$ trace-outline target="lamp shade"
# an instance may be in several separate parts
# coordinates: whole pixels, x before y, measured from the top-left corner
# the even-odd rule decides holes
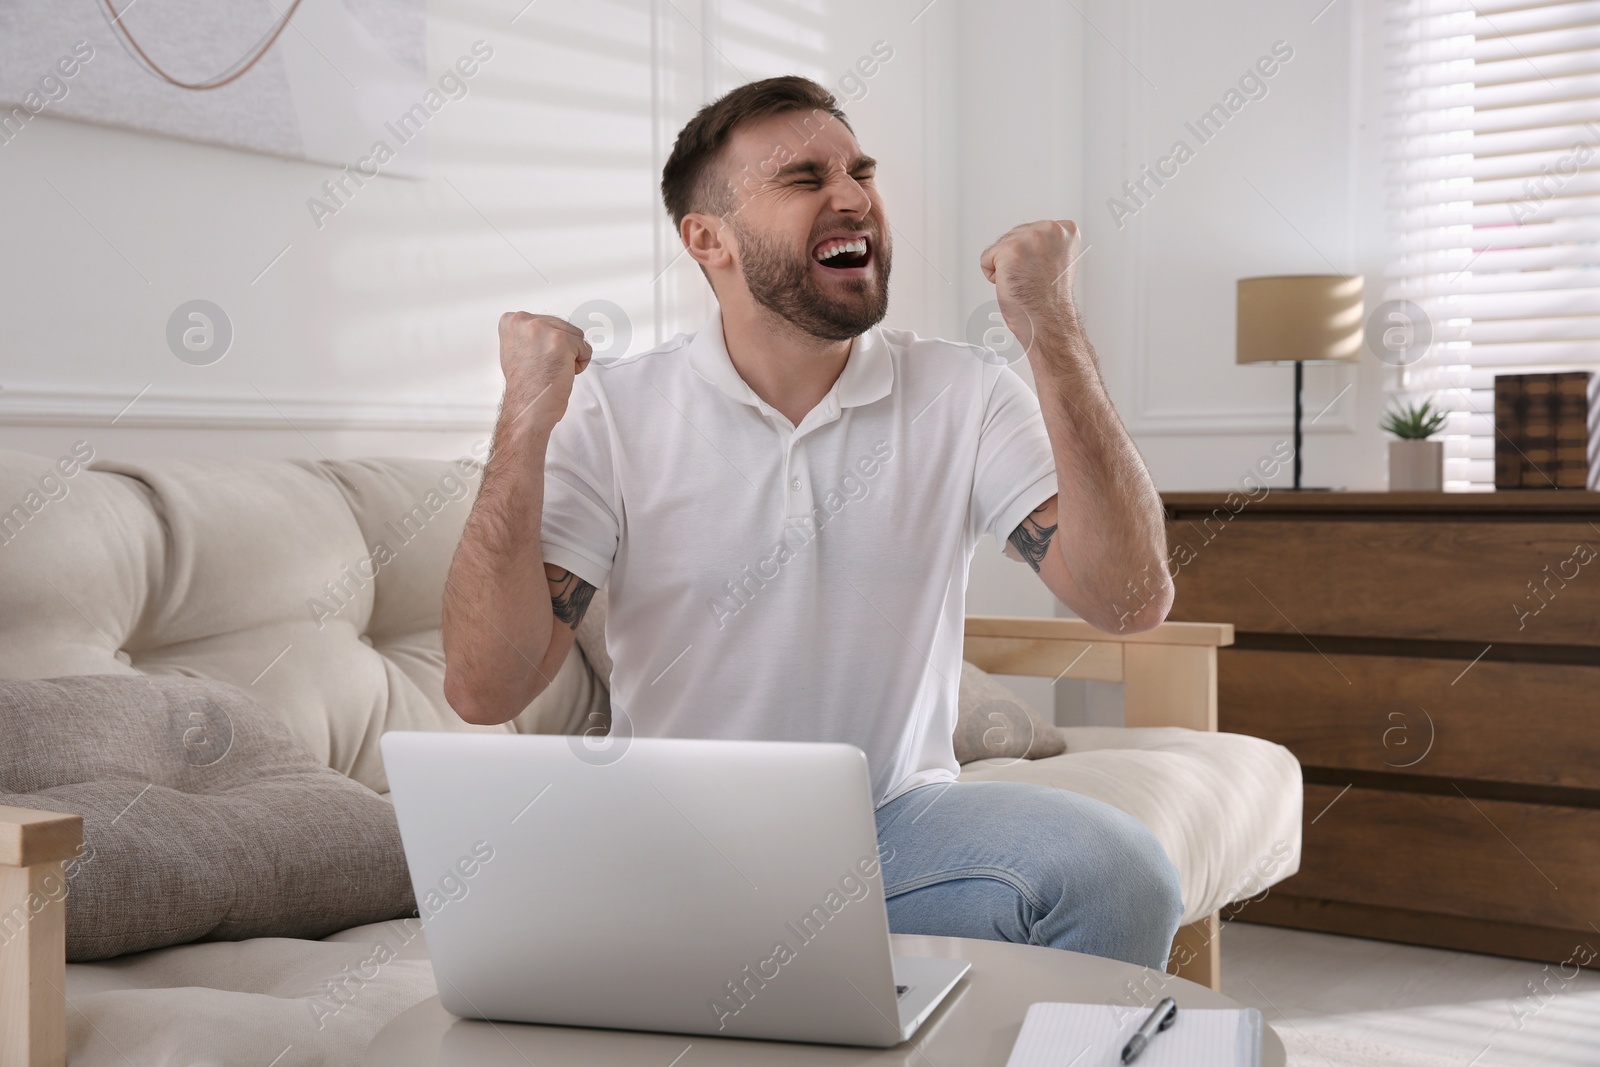
[[[1358,360],[1363,337],[1364,285],[1363,276],[1315,275],[1289,275],[1238,279],[1237,290],[1236,363],[1337,362]]]

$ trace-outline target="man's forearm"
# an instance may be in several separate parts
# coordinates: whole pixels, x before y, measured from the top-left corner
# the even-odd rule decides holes
[[[1163,620],[1171,602],[1171,582],[1166,570],[1163,510],[1149,474],[1115,412],[1101,380],[1095,354],[1083,330],[1072,295],[1074,266],[1080,257],[1078,227],[1070,220],[1042,220],[1013,227],[981,253],[978,265],[996,286],[996,296],[1007,325],[1026,346],[1057,471],[1055,566],[1039,566],[1045,555],[1031,560],[1045,581],[1061,600],[1098,628],[1111,631],[1148,629]],[[1032,525],[1017,552],[1037,541],[1047,551],[1048,513],[1023,520]]]
[[[513,717],[549,683],[538,668],[551,642],[553,615],[540,542],[544,488],[544,462],[550,431],[503,409],[478,495],[449,570],[443,609],[443,641],[446,660],[445,694],[452,707],[468,722],[499,723]]]
[[[1073,606],[1089,621],[1105,630],[1145,629],[1161,621],[1171,604],[1171,583],[1165,567],[1165,531],[1162,504],[1147,469],[1115,411],[1101,379],[1094,350],[1082,328],[1074,320],[1040,335],[1041,351],[1032,359],[1043,417],[1052,446],[1058,478],[1057,536],[1052,539],[1084,601]]]

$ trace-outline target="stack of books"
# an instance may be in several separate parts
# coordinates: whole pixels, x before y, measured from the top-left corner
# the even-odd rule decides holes
[[[1500,375],[1495,376],[1495,489],[1595,489],[1600,469],[1592,443],[1590,422],[1592,374],[1586,371],[1556,373]]]

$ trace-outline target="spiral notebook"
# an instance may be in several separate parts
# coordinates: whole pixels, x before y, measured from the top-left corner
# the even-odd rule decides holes
[[[1030,1006],[1006,1067],[1121,1067],[1121,1052],[1150,1010],[1120,1005],[1040,1002]],[[1260,1067],[1263,1019],[1258,1009],[1200,1009],[1181,1007],[1173,1025],[1153,1038],[1133,1067]]]

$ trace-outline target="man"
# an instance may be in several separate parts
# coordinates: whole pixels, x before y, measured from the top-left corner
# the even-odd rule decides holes
[[[968,566],[978,538],[990,531],[1066,605],[1103,630],[1143,630],[1160,623],[1171,603],[1161,506],[1148,474],[1108,400],[1071,296],[1077,233],[1072,223],[1039,222],[1007,232],[980,257],[1007,324],[1026,346],[1040,397],[989,351],[877,327],[887,309],[892,233],[868,158],[831,95],[811,81],[789,76],[744,85],[703,109],[682,130],[663,172],[662,194],[685,247],[711,283],[721,309],[698,333],[585,371],[592,353],[579,328],[552,317],[510,312],[499,321],[505,396],[479,495],[451,569],[444,611],[445,695],[465,721],[489,725],[514,718],[559,670],[594,591],[609,582],[612,707],[640,735],[850,742],[868,754],[891,930],[1055,945],[1163,969],[1181,911],[1176,872],[1154,838],[1131,817],[1098,801],[1037,784],[957,781],[953,748]]]

